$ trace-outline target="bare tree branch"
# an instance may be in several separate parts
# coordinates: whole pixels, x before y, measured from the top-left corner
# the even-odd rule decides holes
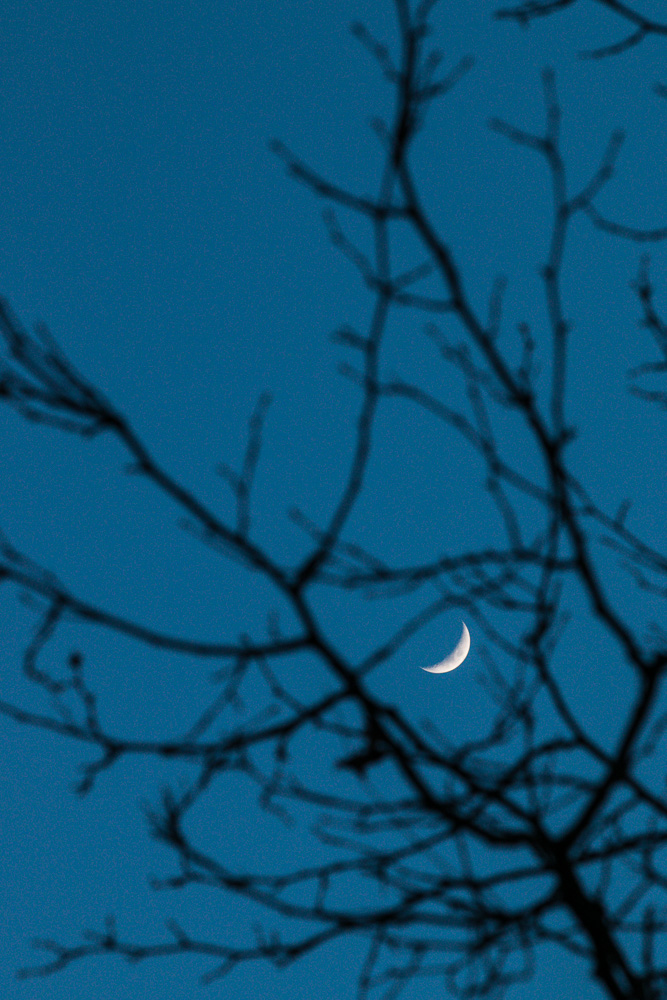
[[[610,513],[571,460],[570,371],[583,361],[573,340],[563,279],[575,217],[582,216],[608,237],[643,241],[664,239],[664,229],[639,230],[607,220],[593,202],[612,179],[623,136],[613,132],[589,180],[573,195],[561,142],[561,115],[554,71],[543,72],[544,127],[538,132],[495,119],[490,125],[524,157],[536,152],[551,184],[548,249],[540,270],[544,322],[522,323],[508,335],[504,278],[495,279],[482,316],[461,262],[420,178],[412,148],[434,102],[462,81],[470,59],[440,75],[441,55],[430,46],[432,2],[395,1],[400,40],[396,53],[359,24],[353,33],[376,60],[395,100],[391,120],[383,126],[375,194],[356,195],[320,174],[280,144],[273,145],[292,176],[323,204],[330,239],[359,275],[372,303],[368,324],[338,329],[332,339],[352,356],[340,369],[358,395],[350,453],[335,500],[321,522],[299,510],[291,518],[304,534],[308,551],[286,567],[252,534],[251,502],[270,397],[262,395],[251,414],[241,472],[221,466],[237,504],[232,527],[162,466],[119,410],[74,368],[43,327],[30,335],[2,303],[0,325],[6,348],[0,380],[0,398],[28,420],[87,437],[110,432],[124,445],[135,470],[175,506],[194,534],[232,564],[254,572],[290,610],[296,624],[285,637],[269,604],[265,637],[251,637],[241,621],[234,635],[210,642],[164,633],[74,595],[58,576],[1,541],[0,580],[34,596],[40,611],[20,665],[37,694],[50,698],[48,712],[0,700],[0,712],[17,723],[86,744],[96,757],[83,765],[78,792],[89,793],[100,776],[130,754],[190,765],[189,783],[163,792],[145,811],[150,834],[171,852],[174,868],[153,887],[176,895],[181,888],[215,890],[263,913],[267,926],[248,928],[242,945],[198,937],[173,921],[146,944],[119,935],[113,918],[75,943],[35,942],[45,956],[21,976],[47,976],[90,958],[113,954],[133,963],[192,953],[211,963],[202,979],[209,983],[248,963],[264,959],[281,968],[335,940],[364,940],[357,993],[393,997],[415,977],[437,976],[456,998],[498,997],[531,976],[547,941],[583,961],[604,995],[615,1000],[657,1000],[665,991],[667,805],[660,756],[667,730],[663,691],[667,662],[667,637],[657,624],[648,640],[628,609],[636,592],[667,598],[667,556],[656,541],[627,527],[630,499]],[[368,543],[355,518],[371,485],[370,466],[379,421],[390,408],[431,421],[444,446],[462,446],[486,491],[490,543],[463,551],[438,540],[428,558],[396,558]],[[216,689],[175,737],[133,738],[116,731],[76,649],[58,670],[50,665],[53,640],[63,620],[94,625],[159,650],[217,660]],[[375,675],[420,630],[454,607],[476,624],[489,716],[468,739],[445,734],[430,720],[418,725],[373,684]],[[277,821],[307,826],[319,851],[316,862],[295,855],[273,873],[229,860],[222,846],[190,821],[198,802],[224,800],[229,778],[241,774],[256,786],[258,806]],[[596,732],[581,705],[572,704],[560,648],[575,607],[584,606],[623,675],[627,702],[615,706],[605,737]],[[395,603],[393,623],[354,657],[340,648],[330,613],[318,598],[324,588],[351,596]],[[387,372],[385,346],[394,316],[432,320],[435,313],[444,327],[426,324],[434,365],[447,374],[440,384]],[[666,391],[645,389],[643,380],[667,372],[667,333],[644,262],[634,285],[644,326],[659,349],[660,361],[638,360],[628,375],[631,393],[667,406]],[[597,0],[632,26],[628,40],[592,54],[609,55],[667,29],[615,0]],[[496,16],[525,24],[572,6],[575,0],[537,0],[501,10]],[[305,656],[320,690],[304,694],[291,667]],[[358,240],[359,225],[369,226],[370,243]],[[252,705],[243,701],[251,677]]]

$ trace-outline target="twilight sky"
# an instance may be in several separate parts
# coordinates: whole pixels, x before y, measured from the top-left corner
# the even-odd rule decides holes
[[[73,363],[127,416],[167,469],[226,518],[233,518],[233,499],[217,466],[242,462],[248,419],[261,392],[272,393],[252,506],[255,537],[286,564],[305,552],[304,533],[287,516],[295,506],[318,524],[327,519],[348,464],[359,390],[337,370],[351,355],[330,337],[337,327],[367,323],[372,301],[352,265],[333,247],[321,218],[323,205],[287,175],[268,145],[276,137],[323,174],[358,191],[375,190],[379,143],[368,122],[390,108],[391,92],[348,26],[359,19],[391,43],[395,38],[392,4],[376,0],[155,3],[3,0],[0,72],[0,291],[26,326],[43,320]],[[578,51],[622,38],[623,28],[594,3],[521,29],[492,17],[496,3],[443,4],[434,18],[446,67],[471,54],[475,66],[443,101],[435,105],[416,147],[416,170],[438,226],[457,257],[474,303],[485,308],[495,276],[507,276],[506,327],[528,319],[538,335],[545,318],[539,270],[547,255],[550,193],[544,162],[487,127],[494,116],[533,131],[543,130],[542,67],[553,66],[563,115],[563,147],[574,190],[595,171],[613,129],[627,133],[617,172],[597,204],[612,220],[640,228],[667,224],[664,170],[667,105],[652,89],[663,77],[667,41],[651,40],[613,60],[581,60]],[[151,937],[171,914],[231,938],[254,917],[216,893],[156,894],[146,879],[171,872],[171,855],[150,840],[141,812],[175,771],[148,761],[122,762],[83,800],[71,791],[91,753],[85,747],[2,720],[0,724],[0,845],[4,860],[0,894],[0,993],[9,1000],[84,998],[183,1000],[199,995],[244,1000],[266,994],[287,1000],[314,995],[323,1000],[355,996],[349,966],[360,958],[339,946],[310,956],[285,973],[257,964],[207,988],[197,985],[206,963],[190,958],[130,966],[114,958],[78,964],[51,978],[16,981],[14,969],[35,962],[31,939],[53,937],[72,942],[112,911],[130,935]],[[264,629],[267,595],[261,584],[184,531],[175,507],[126,470],[127,456],[110,438],[86,440],[26,422],[5,408],[0,413],[3,480],[0,527],[16,548],[59,575],[74,592],[92,603],[166,631],[209,640]],[[633,528],[664,544],[664,459],[649,443],[663,441],[664,415],[624,392],[628,368],[657,358],[631,287],[644,247],[599,233],[583,217],[575,223],[564,272],[564,297],[574,333],[568,419],[580,428],[573,464],[610,512],[632,497]],[[349,535],[398,565],[494,541],[483,468],[465,446],[420,414],[390,403],[378,427],[368,482]],[[211,663],[159,654],[97,629],[63,624],[48,651],[50,663],[81,647],[106,717],[124,734],[179,732],[211,689]],[[469,620],[473,648],[461,670],[441,678],[416,669],[439,660],[458,641],[461,615],[453,611],[429,624],[377,672],[375,683],[415,719],[429,715],[454,738],[469,738],[484,718],[482,641]],[[575,601],[563,645],[567,690],[601,739],[613,721],[613,705],[626,697],[623,675],[609,663],[605,643]],[[239,780],[238,794],[197,818],[218,832],[228,856],[278,867],[300,835],[257,812],[252,791]],[[0,589],[1,698],[45,711],[49,701],[21,678],[20,656],[38,621],[39,604],[8,584]],[[452,405],[462,396],[423,330],[424,320],[405,311],[393,319],[383,370],[418,379]],[[391,604],[326,594],[321,602],[340,647],[355,658],[396,628]],[[577,964],[547,952],[534,981],[511,997],[594,1000],[600,995]],[[634,610],[639,628],[648,629],[658,605],[643,595]],[[438,996],[436,985],[424,979],[405,990],[407,1000]],[[655,282],[663,279],[665,247],[650,246]],[[302,664],[304,692],[313,681]]]

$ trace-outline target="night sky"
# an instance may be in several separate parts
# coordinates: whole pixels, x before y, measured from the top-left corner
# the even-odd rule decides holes
[[[219,467],[242,463],[249,419],[262,392],[271,393],[253,496],[253,536],[283,564],[294,564],[307,550],[308,538],[288,513],[295,508],[319,525],[330,515],[350,460],[360,390],[338,370],[356,359],[330,335],[341,327],[367,325],[373,300],[352,264],[332,244],[317,197],[290,177],[269,144],[277,138],[320,173],[356,191],[375,191],[381,157],[370,119],[389,113],[392,91],[349,27],[360,20],[391,45],[397,39],[392,4],[376,0],[320,4],[304,0],[115,4],[3,0],[0,72],[0,292],[26,327],[44,321],[72,363],[114,403],[171,474],[231,522],[235,503]],[[540,271],[548,252],[551,194],[544,160],[488,127],[494,117],[537,133],[544,128],[542,68],[553,66],[562,114],[563,152],[573,191],[590,180],[615,129],[627,134],[616,173],[595,204],[613,221],[642,229],[667,225],[665,174],[667,103],[653,88],[666,80],[667,39],[653,38],[612,59],[580,59],[580,51],[619,40],[626,29],[600,5],[580,3],[525,30],[493,17],[497,3],[441,4],[433,18],[446,68],[471,55],[475,65],[431,111],[414,151],[414,167],[435,224],[454,252],[472,302],[485,313],[494,278],[507,277],[504,325],[530,322],[539,343],[546,322]],[[16,980],[15,971],[40,960],[30,941],[52,937],[71,944],[114,912],[124,933],[138,940],[159,937],[169,916],[214,936],[240,941],[256,915],[211,889],[158,894],[148,882],[172,873],[172,855],[149,837],[143,811],[167,781],[185,781],[188,770],[142,758],[121,761],[82,799],[73,790],[94,749],[4,719],[0,724],[0,848],[0,993],[9,1000],[245,998],[352,998],[362,953],[356,944],[328,947],[283,972],[255,963],[208,987],[198,986],[207,961],[193,956],[130,966],[114,956],[78,963],[49,978]],[[255,576],[201,543],[169,500],[127,469],[128,455],[109,435],[87,439],[26,421],[5,406],[0,412],[3,481],[0,527],[14,547],[53,572],[84,600],[162,631],[207,640],[263,633],[269,606],[289,630],[290,613]],[[573,467],[612,515],[628,497],[632,529],[664,547],[664,413],[627,393],[627,370],[658,358],[631,285],[647,246],[603,233],[582,216],[573,225],[563,272],[564,305],[573,329],[567,419],[580,429],[571,453]],[[420,562],[441,551],[493,545],[497,530],[479,457],[425,414],[395,399],[382,405],[366,487],[345,534],[395,564]],[[158,652],[100,628],[65,621],[43,655],[54,668],[79,649],[109,726],[124,734],[178,734],[212,693],[212,662]],[[453,740],[470,738],[486,721],[484,638],[468,614],[473,647],[465,664],[451,676],[433,677],[416,669],[443,657],[459,639],[462,612],[454,608],[429,623],[375,673],[373,685],[415,720],[430,716]],[[564,688],[598,739],[612,738],[615,707],[630,696],[630,683],[580,597],[572,595],[560,650]],[[229,862],[279,868],[306,832],[259,811],[254,788],[239,778],[236,794],[209,802],[196,818]],[[387,375],[420,381],[450,405],[465,405],[465,395],[424,330],[425,318],[406,309],[392,318],[382,364]],[[21,656],[44,610],[39,600],[6,583],[0,590],[2,699],[46,713],[49,699],[21,676]],[[316,602],[332,638],[351,659],[359,659],[400,625],[393,604],[325,590]],[[544,948],[534,980],[510,993],[517,1000],[601,997],[583,964]],[[657,598],[637,591],[624,609],[644,637],[661,614]],[[667,302],[664,243],[648,244],[658,300]],[[404,992],[408,1000],[447,995],[439,983],[418,979]],[[305,692],[318,682],[302,660],[292,679]],[[369,249],[368,230],[350,221],[347,232]]]

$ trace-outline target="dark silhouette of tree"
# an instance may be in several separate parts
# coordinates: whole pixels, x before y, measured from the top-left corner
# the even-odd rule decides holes
[[[638,45],[650,36],[667,36],[667,23],[649,17],[637,9],[639,5],[620,2],[616,0],[594,0],[597,4],[611,12],[629,34],[623,34],[619,40],[607,45],[585,50],[580,55],[589,58],[601,58],[620,54]],[[515,4],[500,8],[496,12],[496,18],[501,19],[512,20],[525,27],[535,20],[557,14],[576,5],[579,0],[527,0],[527,2]]]
[[[615,1000],[654,1000],[667,994],[667,871],[667,803],[661,765],[667,717],[660,695],[667,667],[667,636],[656,627],[649,643],[638,634],[626,597],[641,589],[659,598],[667,596],[667,554],[626,526],[628,504],[610,514],[574,472],[568,454],[576,433],[568,414],[568,366],[574,363],[560,284],[571,222],[581,216],[613,238],[659,240],[667,230],[637,231],[597,209],[595,198],[612,177],[623,136],[613,134],[591,178],[572,192],[560,144],[560,112],[554,73],[543,72],[545,127],[539,135],[502,120],[491,123],[497,133],[545,161],[553,196],[549,250],[542,269],[546,328],[503,330],[503,280],[496,281],[485,316],[473,304],[458,262],[423,199],[411,162],[411,148],[431,109],[467,73],[468,59],[444,74],[429,38],[432,3],[395,0],[401,45],[395,55],[360,24],[352,30],[374,57],[395,95],[392,120],[376,124],[382,151],[376,194],[360,195],[321,175],[279,142],[274,147],[290,175],[326,204],[331,239],[359,271],[375,303],[365,331],[344,328],[335,337],[353,358],[342,369],[360,391],[353,454],[335,507],[324,525],[293,513],[310,541],[307,557],[285,567],[254,540],[249,513],[269,397],[261,397],[252,415],[242,471],[222,470],[236,499],[236,522],[227,523],[163,468],[118,409],[75,369],[43,327],[29,334],[3,303],[0,322],[7,349],[0,396],[26,418],[83,436],[112,435],[125,447],[134,472],[172,500],[205,543],[264,579],[292,611],[297,627],[284,635],[269,613],[265,638],[224,636],[216,644],[165,634],[88,602],[3,539],[1,575],[39,598],[44,612],[22,662],[26,675],[49,694],[56,711],[42,715],[3,701],[1,711],[20,723],[53,731],[94,749],[78,790],[88,793],[103,772],[131,754],[193,763],[198,775],[186,791],[167,790],[147,814],[153,835],[173,851],[176,871],[160,887],[207,886],[247,900],[265,909],[269,928],[241,945],[195,937],[175,922],[148,945],[127,940],[113,923],[73,944],[43,941],[46,958],[22,975],[48,975],[93,955],[114,954],[136,961],[190,953],[210,961],[207,982],[259,958],[284,966],[336,939],[364,939],[367,955],[358,974],[358,994],[394,997],[413,976],[440,976],[453,997],[496,996],[530,975],[546,942],[585,961],[604,994]],[[489,499],[496,512],[495,545],[480,550],[435,552],[429,561],[397,566],[349,536],[350,518],[364,489],[377,412],[388,399],[426,413],[442,427],[443,441],[459,436],[485,469]],[[83,655],[73,652],[64,677],[44,665],[47,646],[62,618],[95,624],[176,656],[182,652],[216,661],[221,685],[216,696],[181,739],[125,739],[110,729],[86,678]],[[488,694],[496,709],[487,730],[468,742],[453,742],[432,724],[417,729],[400,708],[374,694],[370,676],[426,624],[451,607],[462,608],[485,643]],[[295,816],[327,850],[327,860],[270,874],[235,869],[217,846],[199,842],[189,830],[188,814],[203,797],[224,797],[226,780],[240,772],[256,780],[263,808]],[[629,698],[613,710],[614,740],[602,745],[564,694],[558,651],[567,609],[574,596],[584,602],[618,658]],[[378,600],[410,596],[417,607],[390,636],[355,662],[341,655],[314,595],[324,587]],[[446,369],[465,388],[466,408],[455,408],[419,384],[384,374],[381,355],[388,319],[395,309],[421,316]],[[646,390],[644,376],[667,372],[667,327],[656,306],[646,260],[634,284],[642,319],[662,355],[656,363],[637,358],[629,389],[649,403],[667,407],[667,392]],[[591,54],[611,55],[667,29],[623,3],[598,0],[633,31],[624,41]],[[560,0],[507,6],[497,16],[525,24],[573,5]],[[301,657],[322,673],[321,693],[306,698],[291,681],[290,665]],[[251,672],[261,678],[272,715],[240,709],[239,692]],[[351,217],[369,226],[374,248],[368,257],[346,232]],[[308,777],[312,752],[331,773],[327,783]],[[423,260],[406,262],[405,232],[418,239]]]

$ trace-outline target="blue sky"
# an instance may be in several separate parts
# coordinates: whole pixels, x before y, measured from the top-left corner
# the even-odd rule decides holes
[[[372,303],[356,272],[331,245],[316,198],[289,178],[268,144],[276,136],[319,171],[356,190],[373,190],[380,158],[369,120],[388,111],[391,94],[348,26],[357,19],[390,41],[396,37],[391,3],[373,2],[154,3],[6,2],[2,4],[3,57],[0,61],[0,292],[27,325],[44,320],[71,360],[127,416],[161,462],[224,517],[233,518],[233,501],[216,466],[241,463],[248,419],[260,392],[272,393],[254,499],[255,537],[285,563],[306,551],[303,535],[286,516],[296,506],[320,524],[331,510],[349,460],[358,391],[336,371],[350,356],[329,337],[339,326],[367,323]],[[436,223],[459,260],[472,301],[484,309],[494,276],[507,275],[507,329],[526,318],[539,332],[544,316],[539,270],[548,250],[550,195],[544,162],[488,129],[493,116],[537,132],[544,120],[540,71],[553,65],[563,112],[563,147],[574,190],[593,174],[613,128],[627,133],[616,175],[598,203],[616,221],[644,228],[667,223],[667,191],[662,180],[667,106],[652,90],[664,67],[665,44],[651,39],[615,60],[579,60],[577,51],[618,38],[618,26],[592,3],[522,30],[492,17],[495,4],[444,4],[434,20],[446,66],[473,54],[475,67],[432,113],[415,151],[415,167]],[[214,893],[155,894],[145,876],[168,874],[171,858],[148,838],[141,810],[174,772],[151,761],[122,762],[84,800],[71,793],[87,749],[6,721],[0,724],[1,841],[5,876],[0,885],[0,992],[10,1000],[98,997],[180,1000],[197,994],[200,959],[128,966],[114,959],[85,962],[49,979],[15,981],[13,970],[34,960],[30,940],[52,936],[71,941],[113,910],[130,935],[150,937],[170,914],[231,936],[253,916]],[[139,478],[125,474],[126,455],[110,438],[87,441],[28,423],[6,409],[0,418],[4,486],[0,526],[17,548],[60,575],[77,595],[160,629],[204,639],[262,630],[270,596],[255,578],[229,565],[180,527],[177,511]],[[643,248],[605,236],[580,218],[574,226],[563,278],[575,346],[570,387],[570,419],[582,429],[572,460],[608,511],[634,496],[633,529],[664,543],[664,463],[651,442],[662,440],[662,414],[624,393],[627,369],[656,357],[630,286]],[[464,447],[421,415],[391,403],[379,424],[367,486],[349,533],[396,563],[494,540],[483,469]],[[54,663],[79,643],[109,720],[122,732],[177,732],[211,690],[209,663],[164,656],[98,630],[64,625],[48,652]],[[430,714],[454,739],[470,737],[486,716],[479,682],[485,663],[474,634],[469,663],[443,686],[415,669],[440,657],[458,639],[460,614],[453,612],[429,625],[376,674],[375,684],[416,719]],[[609,666],[605,644],[576,600],[564,644],[564,685],[597,733],[614,724],[611,706],[628,691],[626,676]],[[267,993],[281,998],[354,996],[349,952],[338,946],[281,973],[258,965],[200,993],[242,1000]],[[219,843],[229,857],[281,864],[300,835],[257,813],[251,792],[241,781],[235,794],[197,819],[219,827]],[[460,399],[419,319],[404,313],[394,319],[385,354],[386,371],[419,378],[449,401]],[[357,657],[396,627],[392,605],[325,594],[320,605],[340,648]],[[34,629],[37,609],[8,585],[0,589],[3,697],[33,707],[47,707],[20,677],[20,652]],[[578,965],[546,952],[535,982],[513,996],[592,1000],[599,995]],[[631,610],[642,630],[658,615],[654,600],[644,597]],[[424,980],[406,990],[410,1000],[433,995],[434,984]],[[665,249],[651,247],[655,277],[664,273]],[[315,681],[301,664],[303,691]]]

